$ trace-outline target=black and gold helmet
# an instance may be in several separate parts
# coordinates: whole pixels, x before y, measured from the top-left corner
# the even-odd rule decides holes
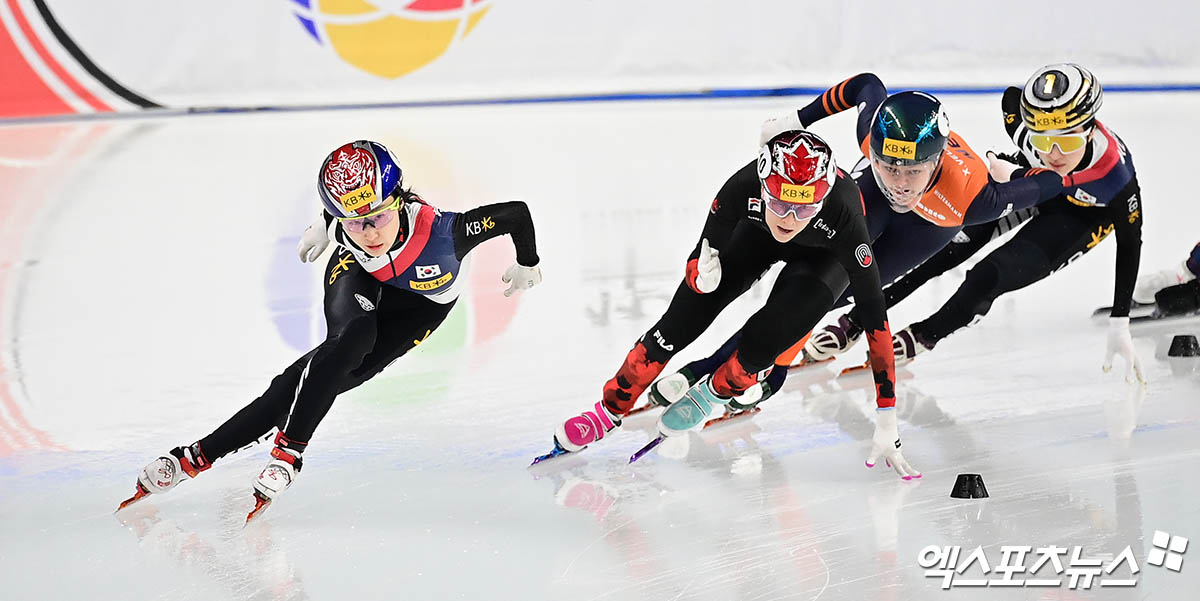
[[[1032,132],[1051,133],[1063,132],[1081,126],[1091,126],[1103,101],[1102,85],[1090,71],[1074,63],[1059,63],[1045,66],[1037,70],[1023,87],[1020,110],[1024,123]]]

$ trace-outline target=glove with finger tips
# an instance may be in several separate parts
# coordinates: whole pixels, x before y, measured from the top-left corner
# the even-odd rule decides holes
[[[1008,157],[1003,157],[989,150],[987,153],[989,176],[998,183],[1005,183],[1011,180],[1013,174],[1020,166],[1008,160]]]
[[[504,292],[504,296],[508,297],[518,291],[525,290],[537,285],[542,281],[542,275],[539,266],[524,266],[515,263],[506,270],[502,276],[502,282],[509,284],[508,288]]]
[[[323,215],[319,215],[316,221],[309,225],[303,233],[297,248],[298,255],[302,262],[315,262],[328,246],[329,242]]]
[[[866,463],[867,468],[873,468],[879,458],[883,458],[888,466],[892,468],[905,480],[919,479],[922,475],[906,461],[901,452],[901,444],[898,432],[896,413],[894,407],[876,409],[876,425],[872,441],[872,449]]]
[[[1147,384],[1141,362],[1134,347],[1129,328],[1129,317],[1111,317],[1107,341],[1106,357],[1102,367],[1104,372],[1108,373],[1112,370],[1114,357],[1120,355],[1126,363],[1126,371],[1125,378],[1127,382],[1131,383],[1135,380],[1142,385]]]

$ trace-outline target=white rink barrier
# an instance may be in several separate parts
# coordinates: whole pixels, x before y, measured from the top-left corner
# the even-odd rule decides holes
[[[758,90],[786,87],[827,87],[855,73],[871,69],[893,86],[977,87],[1022,81],[1034,67],[1067,59],[1083,63],[1110,83],[1195,86],[1200,80],[1200,40],[1192,30],[1200,20],[1200,3],[1144,0],[1134,12],[1124,0],[1092,0],[1085,10],[1071,4],[1019,7],[980,2],[927,0],[918,4],[877,0],[851,2],[671,0],[221,0],[201,2],[42,0],[0,0],[0,64],[11,65],[0,77],[0,118],[169,108],[318,106],[589,95],[628,92],[694,92],[713,89]]]

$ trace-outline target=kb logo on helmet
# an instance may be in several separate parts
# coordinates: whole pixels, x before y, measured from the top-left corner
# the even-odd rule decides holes
[[[1039,130],[1054,129],[1061,129],[1067,127],[1070,121],[1064,109],[1059,109],[1048,112],[1036,112],[1033,116],[1033,121],[1035,129]]]
[[[885,156],[902,159],[914,159],[916,154],[916,144],[912,142],[897,140],[890,138],[885,138],[882,148],[882,151]]]
[[[363,207],[371,204],[376,198],[373,188],[369,185],[365,185],[342,195],[339,199],[346,211],[352,213]]]
[[[780,196],[782,200],[798,204],[812,204],[815,200],[815,187],[810,185],[802,186],[784,183],[781,186]]]
[[[1044,115],[1036,118],[1035,123],[1040,128],[1051,128],[1064,126],[1066,123],[1066,119],[1060,115]]]

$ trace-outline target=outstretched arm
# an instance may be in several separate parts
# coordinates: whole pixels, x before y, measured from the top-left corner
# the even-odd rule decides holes
[[[831,115],[856,107],[859,111],[857,130],[857,138],[866,155],[864,142],[868,138],[874,113],[878,107],[887,98],[887,89],[878,77],[871,73],[863,73],[850,78],[827,90],[813,101],[797,110],[764,122],[760,131],[759,143],[764,144],[776,135],[785,131],[797,129],[805,129],[813,123]]]
[[[536,266],[539,262],[536,246],[534,226],[527,204],[518,200],[478,207],[458,215],[453,229],[454,243],[456,257],[460,260],[481,243],[509,233],[516,251],[517,264],[527,267]]]
[[[863,73],[854,76],[832,87],[816,99],[796,112],[802,126],[807,127],[818,120],[855,107],[860,108],[857,128],[857,138],[860,144],[868,137],[874,112],[887,96],[887,89],[881,80],[873,73]]]
[[[1111,317],[1128,317],[1140,263],[1140,257],[1142,242],[1142,227],[1143,219],[1139,185],[1135,177],[1108,205],[1113,220],[1117,243],[1114,285],[1114,292]]]

